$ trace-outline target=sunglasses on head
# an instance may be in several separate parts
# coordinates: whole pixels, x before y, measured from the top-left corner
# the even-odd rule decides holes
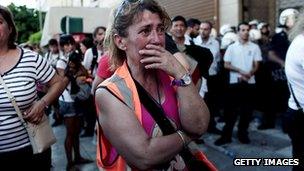
[[[139,3],[143,1],[144,0],[123,0],[119,6],[118,7],[114,16],[116,18],[119,14],[123,13],[126,6],[127,5],[129,5],[135,3]]]

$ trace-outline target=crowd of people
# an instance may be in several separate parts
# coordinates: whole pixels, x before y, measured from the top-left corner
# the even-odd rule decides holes
[[[304,99],[304,62],[302,45],[304,28],[303,15],[297,22],[298,10],[288,9],[282,12],[280,18],[280,28],[273,32],[268,24],[262,21],[240,22],[237,26],[225,25],[221,27],[219,35],[215,34],[212,22],[191,18],[187,19],[180,15],[170,18],[162,6],[153,0],[123,1],[113,12],[108,27],[99,26],[92,32],[92,36],[76,42],[72,35],[60,35],[59,39],[50,39],[45,54],[29,46],[19,46],[15,44],[17,33],[12,16],[8,8],[0,7],[0,75],[11,90],[27,121],[39,123],[44,111],[54,118],[52,126],[65,125],[66,135],[64,145],[67,162],[66,169],[71,170],[75,165],[94,162],[82,157],[79,149],[80,143],[79,138],[96,135],[97,149],[97,166],[105,170],[145,170],[149,169],[164,170],[186,170],[191,168],[186,154],[188,150],[197,156],[203,154],[198,152],[195,143],[205,143],[201,137],[205,132],[221,135],[213,144],[219,146],[231,143],[233,128],[239,117],[237,133],[237,137],[240,143],[247,144],[251,142],[248,130],[255,109],[261,113],[259,130],[281,127],[291,137],[294,157],[304,161],[304,154],[302,130]],[[0,163],[16,162],[37,164],[25,164],[31,169],[51,170],[51,149],[33,155],[28,136],[19,119],[2,86],[0,86]],[[216,170],[212,164],[207,162],[204,166],[211,170]],[[294,167],[294,171],[303,169],[303,164],[300,160],[300,166]],[[222,129],[218,126],[218,122],[226,123]],[[277,124],[278,119],[282,119],[282,126]]]

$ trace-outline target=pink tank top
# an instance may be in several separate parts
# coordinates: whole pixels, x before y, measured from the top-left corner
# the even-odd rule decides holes
[[[176,94],[174,88],[170,85],[171,81],[168,75],[163,72],[159,72],[160,80],[163,87],[163,91],[165,95],[165,99],[162,103],[162,107],[165,112],[167,117],[175,127],[179,128],[180,126],[179,122],[180,123],[177,106]],[[147,134],[151,137],[159,136],[162,135],[162,134],[156,123],[152,117],[143,105],[141,105],[142,111],[142,120],[143,126]]]
[[[170,85],[171,81],[168,75],[163,72],[159,72],[160,80],[161,81],[163,86],[163,90],[165,94],[165,99],[162,105],[168,119],[172,122],[175,127],[180,128],[180,121],[178,113],[176,95],[174,88]],[[162,134],[160,130],[152,117],[148,112],[143,105],[141,105],[142,113],[142,120],[143,126],[147,134],[151,137],[161,136]],[[111,148],[110,159],[111,162],[114,161],[117,155],[117,152],[115,148]]]

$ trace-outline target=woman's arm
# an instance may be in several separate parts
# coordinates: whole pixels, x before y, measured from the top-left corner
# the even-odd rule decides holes
[[[106,79],[104,79],[102,78],[97,75],[96,75],[92,83],[91,94],[94,95],[95,93],[95,91],[98,85]]]
[[[49,88],[46,94],[46,95],[43,96],[43,98],[36,102],[28,109],[24,112],[25,117],[23,118],[25,119],[29,121],[29,122],[36,123],[36,124],[40,122],[44,113],[44,108],[48,106],[48,105],[52,103],[52,101],[59,97],[62,93],[68,82],[68,79],[65,77],[63,78],[58,75],[55,72],[55,75],[48,81],[47,85]]]
[[[190,85],[182,87],[177,87],[177,99],[179,104],[180,118],[183,129],[188,133],[196,137],[201,136],[206,130],[208,126],[209,120],[209,111],[204,101],[200,96],[194,84],[192,82]],[[139,53],[143,55],[143,54],[152,56],[142,59],[140,62],[144,64],[146,69],[160,69],[164,71],[175,79],[180,79],[189,72],[167,51],[162,47],[158,46],[152,45],[147,45],[145,50],[140,50]]]
[[[47,93],[41,100],[44,100],[48,105],[50,104],[56,99],[60,96],[66,87],[69,81],[68,80],[66,77],[62,77],[57,74],[55,74],[52,78],[47,84],[48,88],[48,92]]]
[[[182,124],[182,128],[188,133],[195,137],[199,138],[207,129],[209,122],[209,110],[202,97],[200,96],[196,86],[192,83],[189,85],[184,87],[180,86],[177,87],[177,97],[179,109],[181,124]],[[179,79],[186,73],[175,76],[174,79]]]
[[[183,142],[177,133],[166,136],[151,138],[147,135],[141,124],[140,124],[133,111],[124,104],[105,89],[97,89],[96,94],[96,101],[98,116],[100,122],[104,133],[107,138],[115,148],[118,152],[130,164],[141,170],[145,170],[151,168],[156,165],[169,161],[181,150],[183,146]],[[191,140],[185,136],[187,143]]]

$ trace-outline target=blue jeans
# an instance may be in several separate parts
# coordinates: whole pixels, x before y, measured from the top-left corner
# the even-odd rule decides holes
[[[77,116],[77,114],[75,110],[75,107],[74,102],[69,102],[59,101],[59,108],[60,114],[64,117],[72,117]]]

